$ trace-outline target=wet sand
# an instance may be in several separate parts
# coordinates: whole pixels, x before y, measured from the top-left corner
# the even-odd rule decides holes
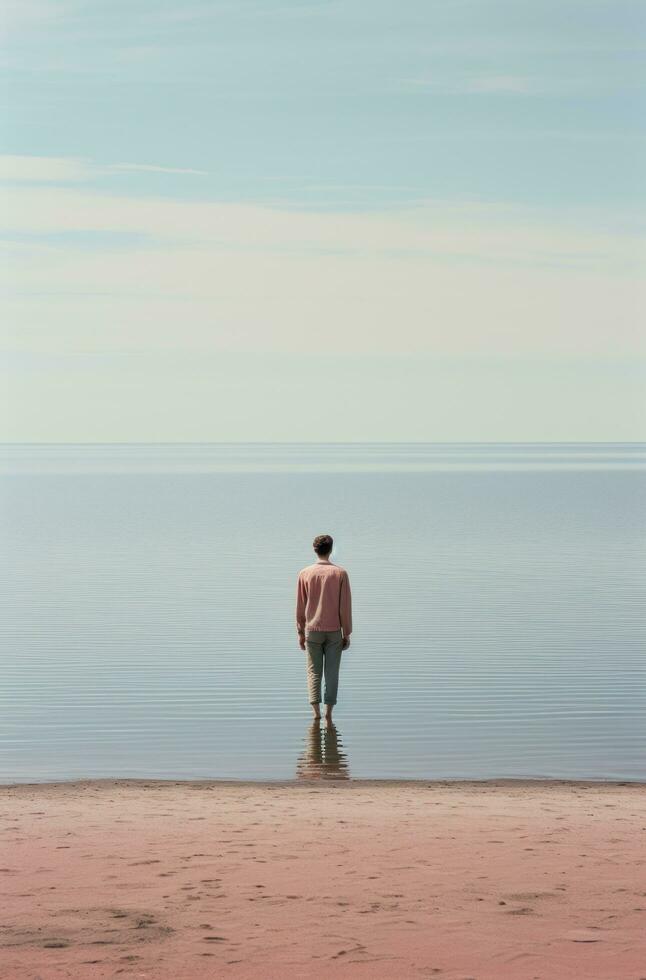
[[[351,978],[519,980],[644,980],[646,976],[646,788],[644,784],[535,781],[448,782],[330,781],[283,783],[182,782],[118,780],[1,787],[3,909],[0,933],[0,976],[3,980],[122,977],[171,978]]]

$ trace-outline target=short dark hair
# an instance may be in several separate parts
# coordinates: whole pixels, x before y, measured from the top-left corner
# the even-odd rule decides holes
[[[333,538],[327,534],[325,534],[316,536],[313,542],[313,547],[316,553],[320,556],[328,555],[332,551],[333,545]]]

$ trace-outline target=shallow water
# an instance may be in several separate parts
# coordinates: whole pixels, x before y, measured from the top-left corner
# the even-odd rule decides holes
[[[0,782],[116,776],[131,777],[268,779],[344,777],[445,778],[532,777],[646,779],[646,446],[641,444],[471,445],[249,445],[4,447],[1,451],[3,568],[1,621],[3,676],[0,733]],[[355,632],[343,658],[334,729],[312,726],[306,692],[304,656],[295,641],[294,608],[296,573],[313,559],[310,541],[324,531],[336,536],[333,560],[349,569],[353,591]]]

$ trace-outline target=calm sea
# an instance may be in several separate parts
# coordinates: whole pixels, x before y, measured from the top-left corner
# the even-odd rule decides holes
[[[421,444],[10,446],[2,447],[2,677],[0,723],[0,782],[100,777],[271,779],[346,777],[441,778],[538,777],[646,780],[646,444]],[[312,725],[306,692],[304,655],[295,641],[294,604],[297,572],[312,561],[311,541],[318,532],[335,536],[334,560],[350,571],[356,632],[343,656],[334,728]]]

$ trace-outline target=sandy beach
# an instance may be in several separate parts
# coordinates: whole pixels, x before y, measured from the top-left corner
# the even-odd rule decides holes
[[[557,980],[646,978],[646,787],[642,784],[533,781],[441,782],[344,781],[284,783],[182,782],[117,780],[2,787],[2,912],[0,970],[3,980],[122,977],[171,978],[399,978]]]

